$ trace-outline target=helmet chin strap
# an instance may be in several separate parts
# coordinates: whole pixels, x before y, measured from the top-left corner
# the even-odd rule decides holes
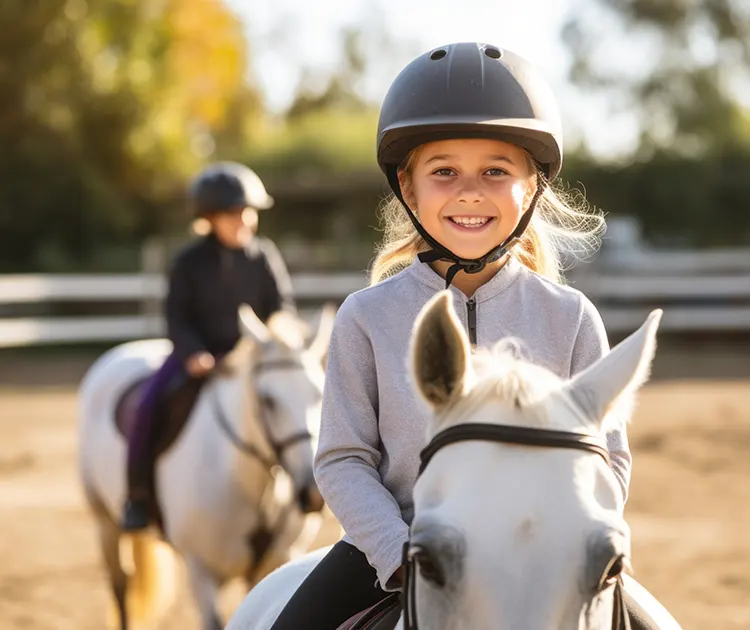
[[[468,274],[478,273],[485,269],[487,264],[495,262],[504,256],[515,242],[523,235],[531,220],[536,204],[544,189],[544,182],[541,175],[537,174],[537,187],[529,207],[523,215],[513,232],[499,245],[490,250],[481,257],[473,259],[462,258],[458,256],[431,236],[424,228],[407,204],[402,194],[396,166],[387,169],[387,177],[390,185],[397,197],[404,207],[414,227],[431,249],[418,255],[419,260],[424,263],[430,263],[438,261],[453,262],[446,272],[446,289],[450,287],[455,276],[460,270]]]

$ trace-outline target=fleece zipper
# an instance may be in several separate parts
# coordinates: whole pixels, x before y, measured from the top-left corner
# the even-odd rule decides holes
[[[476,312],[476,303],[473,297],[468,300],[467,305],[467,316],[469,340],[472,345],[477,345],[477,335]]]

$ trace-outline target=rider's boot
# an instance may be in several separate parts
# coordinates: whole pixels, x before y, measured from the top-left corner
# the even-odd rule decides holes
[[[150,500],[146,497],[136,497],[130,498],[125,502],[123,514],[120,526],[121,530],[127,532],[137,532],[147,529],[150,523]]]

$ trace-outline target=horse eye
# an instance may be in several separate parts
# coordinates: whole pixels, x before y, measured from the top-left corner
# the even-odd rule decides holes
[[[597,588],[598,591],[602,591],[610,586],[614,585],[623,573],[629,570],[630,566],[628,557],[620,553],[620,555],[613,557],[602,575]]]
[[[442,568],[439,563],[428,550],[421,546],[412,548],[411,556],[416,563],[420,573],[423,579],[437,587],[443,587],[445,584],[445,578]]]

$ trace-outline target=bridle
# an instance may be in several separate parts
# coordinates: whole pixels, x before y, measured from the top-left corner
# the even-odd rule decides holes
[[[278,442],[273,439],[261,412],[260,423],[266,438],[274,453],[275,459],[268,458],[255,444],[244,441],[236,432],[226,417],[218,400],[218,394],[213,396],[214,415],[221,430],[233,445],[243,453],[259,461],[268,469],[280,462],[284,451],[299,442],[313,439],[312,434],[306,430],[295,433]],[[279,358],[258,362],[253,369],[254,375],[273,370],[283,370],[304,369],[304,365],[298,358]]]
[[[599,438],[593,435],[583,433],[506,425],[470,423],[450,427],[436,434],[430,442],[421,452],[419,474],[421,475],[435,454],[448,445],[466,441],[484,441],[540,447],[575,449],[584,451],[601,456],[609,466],[609,452],[605,443]],[[418,630],[416,606],[416,553],[407,541],[403,549],[403,562],[404,578],[402,600],[404,615],[404,630]],[[631,624],[623,600],[623,586],[621,575],[614,585],[614,596],[612,630],[631,630]]]
[[[217,395],[215,391],[212,399],[216,421],[223,433],[240,452],[258,461],[269,471],[282,460],[283,451],[299,442],[313,440],[312,434],[306,430],[295,433],[278,442],[273,439],[262,411],[259,422],[266,439],[274,454],[274,458],[269,458],[255,445],[242,439],[236,432],[225,416]],[[260,520],[253,531],[248,534],[248,544],[255,560],[250,566],[258,567],[275,539],[275,532],[281,531],[291,513],[291,503],[287,503],[283,507],[277,522],[272,526],[267,523],[267,515],[260,511]],[[253,367],[253,375],[273,370],[293,370],[304,369],[304,365],[299,358],[277,358],[258,362]],[[249,572],[247,578],[253,575]]]

